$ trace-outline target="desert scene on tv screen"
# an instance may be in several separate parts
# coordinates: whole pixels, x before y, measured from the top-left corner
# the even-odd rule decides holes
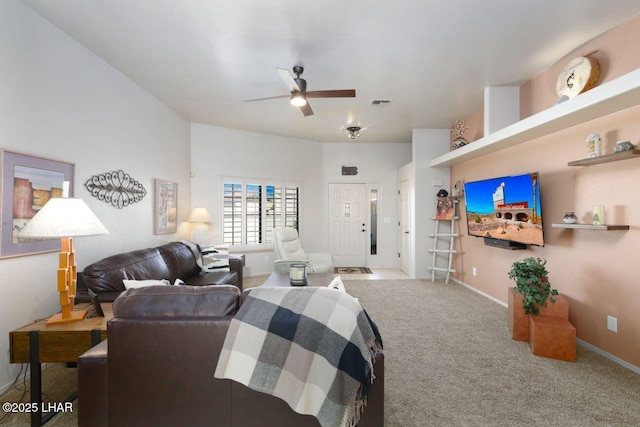
[[[473,182],[465,184],[465,198],[467,210],[467,221],[469,234],[475,236],[514,241],[520,243],[544,246],[539,190],[537,183],[537,174],[526,174],[512,177],[499,178],[483,181]]]

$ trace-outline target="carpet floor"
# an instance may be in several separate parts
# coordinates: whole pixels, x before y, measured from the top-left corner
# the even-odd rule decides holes
[[[640,376],[584,347],[578,346],[576,364],[534,356],[526,343],[511,340],[507,325],[507,309],[461,286],[417,280],[397,280],[355,281],[345,282],[346,290],[357,297],[380,329],[385,345],[385,426],[640,426]]]
[[[43,402],[52,403],[56,404],[64,401],[77,390],[77,369],[73,368],[68,368],[66,364],[55,363],[47,365],[42,374],[42,393]],[[24,377],[20,377],[20,380],[9,390],[0,396],[0,402],[30,402],[29,380],[24,381]],[[77,426],[77,399],[76,399],[70,412],[62,412],[56,415],[44,425],[48,427],[72,427]],[[25,427],[30,425],[30,413],[9,413],[0,412],[0,426]],[[22,368],[28,370],[28,366],[26,363]]]
[[[584,347],[578,346],[576,364],[533,356],[527,343],[511,340],[507,326],[507,309],[461,286],[417,280],[351,280],[344,283],[348,292],[357,297],[380,329],[385,346],[385,425],[389,427],[468,426],[640,426],[640,376]],[[61,365],[53,365],[43,373],[44,389],[51,401],[58,401],[75,389],[76,372]],[[48,427],[68,427],[77,425],[77,407],[74,412],[57,415],[48,423]],[[28,425],[28,416],[13,416],[0,420],[0,425],[15,426]],[[14,389],[0,396],[0,401],[16,402],[23,391]],[[262,283],[267,276],[248,278],[246,288]]]

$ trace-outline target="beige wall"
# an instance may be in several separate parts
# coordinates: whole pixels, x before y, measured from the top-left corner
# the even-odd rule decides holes
[[[575,327],[579,338],[632,365],[640,368],[640,317],[637,306],[639,300],[637,247],[640,242],[640,198],[637,194],[640,180],[640,158],[586,167],[569,167],[566,162],[586,158],[586,135],[597,131],[603,139],[603,153],[612,153],[615,142],[625,139],[640,145],[640,105],[579,125],[530,142],[454,166],[451,170],[451,180],[469,181],[539,170],[546,246],[542,247],[531,246],[527,251],[512,251],[484,246],[482,239],[463,235],[457,244],[463,255],[456,258],[457,279],[506,303],[508,287],[513,285],[506,275],[513,261],[529,256],[547,258],[550,281],[570,302],[570,320]],[[640,67],[640,16],[584,46],[521,88],[522,111],[535,113],[553,105],[555,101],[555,79],[570,58],[598,49],[596,56],[604,67],[599,84]],[[604,231],[553,229],[550,223],[560,223],[565,210],[574,210],[582,222],[590,222],[592,206],[605,204],[607,223],[630,224],[630,231]],[[607,330],[607,314],[618,318],[618,334]],[[461,230],[467,229],[462,205]],[[471,273],[474,266],[478,270],[475,277]]]
[[[591,56],[599,61],[600,67],[600,76],[597,84],[605,83],[640,67],[640,19],[640,15],[634,18],[575,50],[545,72],[521,86],[520,97],[520,116],[524,118],[553,106],[558,98],[555,92],[556,82],[558,76],[562,70],[573,58],[595,52]]]
[[[484,108],[475,113],[471,116],[465,119],[468,128],[463,137],[468,141],[472,142],[484,137]],[[452,133],[450,136],[451,143],[455,138],[455,137]]]

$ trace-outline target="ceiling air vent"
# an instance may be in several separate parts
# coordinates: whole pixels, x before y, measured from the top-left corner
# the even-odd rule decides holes
[[[392,100],[388,99],[375,99],[372,101],[372,105],[375,106],[386,106],[390,104]]]

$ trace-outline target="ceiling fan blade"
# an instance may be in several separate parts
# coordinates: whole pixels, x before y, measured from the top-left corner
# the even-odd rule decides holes
[[[289,70],[280,68],[276,68],[280,76],[287,86],[291,92],[298,91],[300,92],[301,90],[298,86]]]
[[[305,117],[308,116],[312,115],[314,114],[312,109],[311,108],[309,103],[305,104],[305,105],[300,107],[300,109]]]
[[[307,81],[300,77],[304,70],[302,66],[297,65],[292,68],[295,76],[287,69],[275,67],[278,73],[291,92],[291,95],[283,95],[245,100],[244,102],[258,101],[281,98],[291,97],[292,103],[295,105],[296,98],[301,96],[305,98],[329,98],[356,97],[355,89],[338,90],[306,91]],[[309,116],[315,114],[314,113],[309,103],[299,107],[304,116]]]
[[[346,90],[329,90],[313,91],[309,91],[305,92],[305,97],[310,98],[328,98],[351,97],[355,97],[356,93],[355,89],[350,89]]]
[[[280,95],[276,96],[266,97],[260,98],[243,100],[243,102],[249,102],[266,100],[279,99],[285,98],[289,98],[292,96],[290,95]]]

